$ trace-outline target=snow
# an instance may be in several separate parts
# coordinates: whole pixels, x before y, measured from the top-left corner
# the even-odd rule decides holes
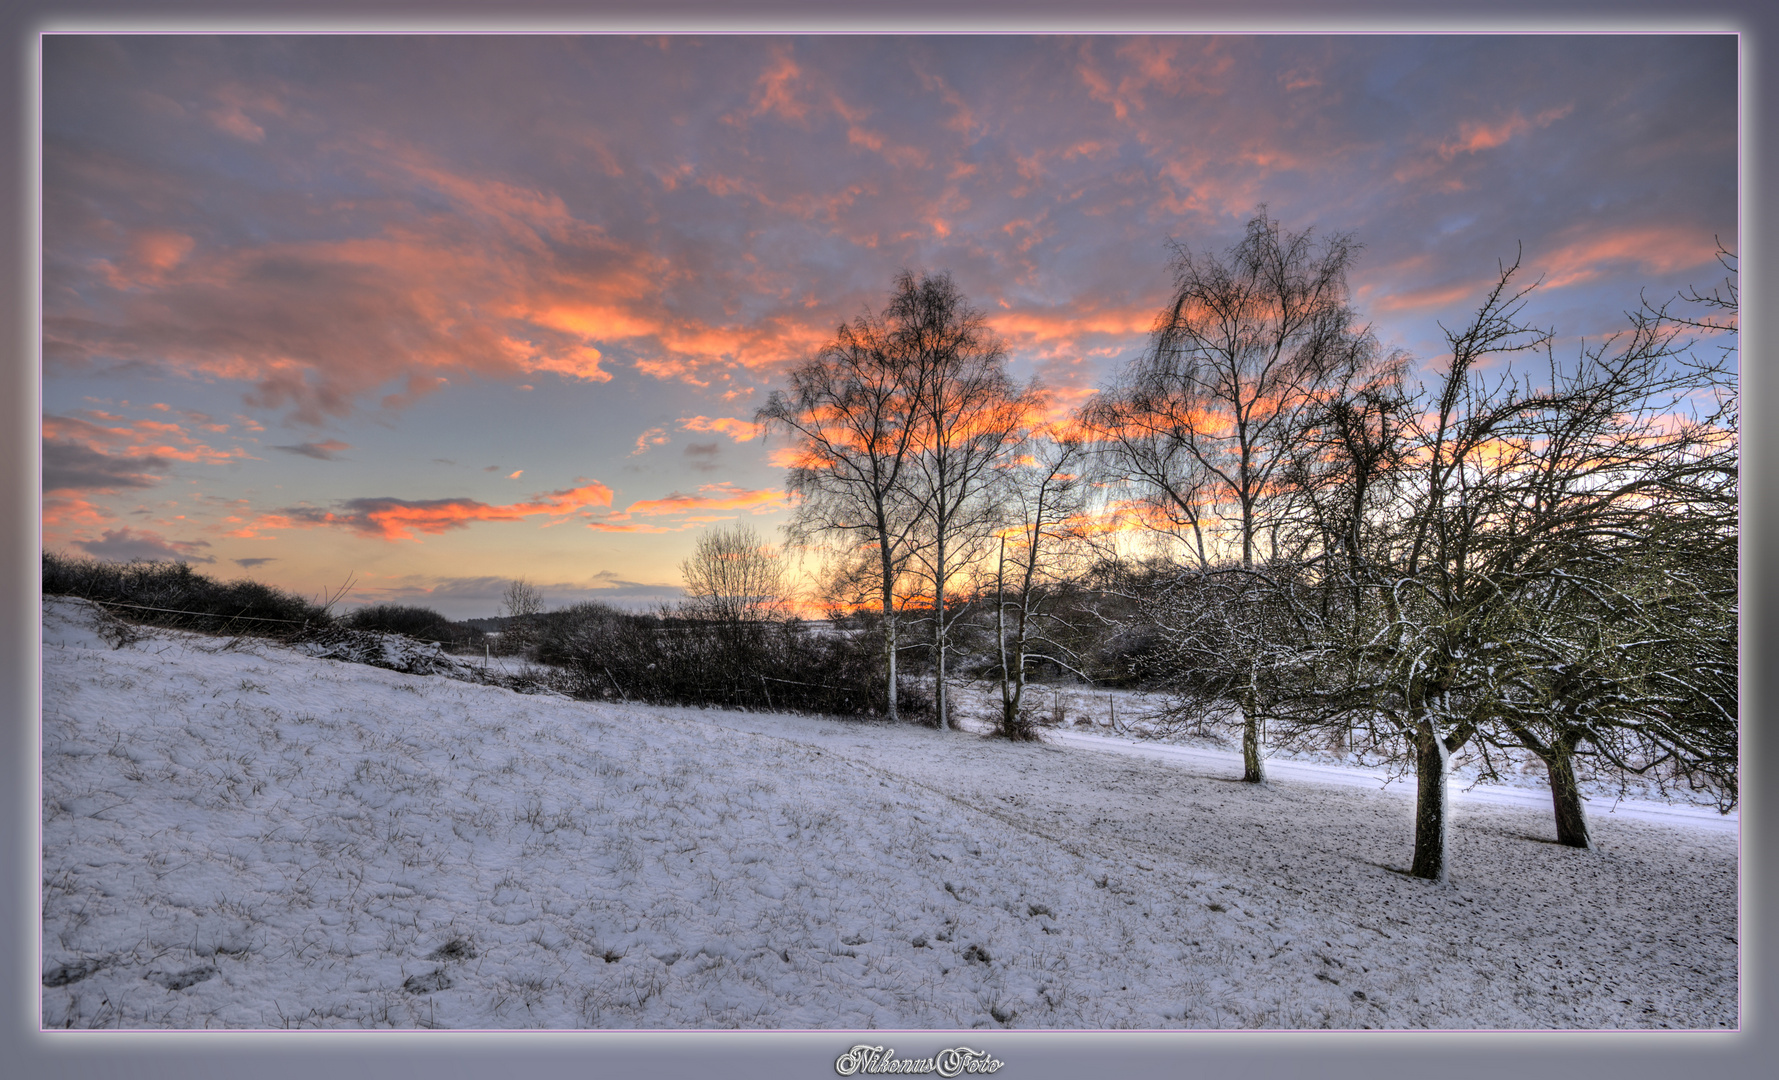
[[[1724,814],[1706,806],[1596,796],[1585,799],[1590,825],[1603,814],[1615,819],[1632,819],[1661,822],[1736,835],[1739,831],[1739,813]],[[1385,790],[1409,799],[1413,796],[1414,777],[1381,768],[1338,765],[1274,757],[1264,763],[1269,778]],[[1240,753],[1146,742],[1126,738],[1061,731],[1050,734],[1052,739],[1066,745],[1179,761],[1204,769],[1240,769]],[[1450,796],[1454,803],[1520,807],[1542,812],[1552,810],[1550,791],[1513,786],[1454,786]]]
[[[1478,799],[1456,802],[1452,884],[1441,887],[1404,876],[1411,826],[1405,785],[1278,761],[1266,786],[1240,785],[1228,760],[1203,749],[1057,732],[1036,746],[881,723],[580,702],[305,655],[273,644],[148,630],[119,636],[90,604],[44,601],[42,1022],[45,1027],[1169,1028],[1173,1027],[1714,1028],[1737,1026],[1737,834],[1706,818],[1595,812],[1595,852],[1552,844],[1548,807]]]
[[[1162,720],[1170,704],[1165,694],[1149,691],[1090,689],[1078,686],[1031,685],[1026,698],[1052,741],[1163,758],[1194,758],[1204,764],[1241,761],[1231,739],[1179,731]],[[1727,832],[1739,832],[1739,812],[1720,813],[1717,792],[1661,786],[1649,778],[1591,776],[1589,758],[1576,759],[1577,780],[1590,816],[1600,813],[1658,821],[1682,821]],[[1544,767],[1530,752],[1493,752],[1498,775],[1485,779],[1472,743],[1454,754],[1452,765],[1452,798],[1457,801],[1545,808],[1551,799]],[[1415,780],[1407,762],[1380,762],[1359,753],[1268,747],[1266,767],[1269,775],[1325,783],[1411,790]],[[986,682],[960,686],[953,696],[962,703],[963,723],[968,729],[988,731],[1001,711],[998,683]],[[1053,701],[1062,709],[1064,725],[1053,724]],[[1240,713],[1223,718],[1226,729]]]

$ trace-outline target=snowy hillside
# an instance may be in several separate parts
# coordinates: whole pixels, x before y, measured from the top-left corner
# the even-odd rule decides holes
[[[773,1028],[1736,1027],[1736,833],[1687,823],[1596,817],[1601,850],[1581,853],[1551,844],[1548,807],[1458,803],[1450,887],[1403,877],[1411,822],[1402,794],[1286,776],[1258,790],[1231,781],[1228,766],[1202,756],[1138,757],[1071,743],[1016,745],[910,727],[578,702],[304,656],[275,645],[154,631],[114,649],[92,606],[58,598],[44,602],[42,1023],[47,1027],[768,1027]]]

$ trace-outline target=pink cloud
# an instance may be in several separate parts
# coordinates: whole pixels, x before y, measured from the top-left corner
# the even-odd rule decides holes
[[[832,319],[791,296],[769,310],[718,321],[672,309],[661,283],[687,273],[685,267],[577,217],[555,193],[452,172],[412,147],[379,144],[371,171],[397,188],[420,186],[450,200],[448,210],[393,219],[376,234],[351,238],[195,248],[171,234],[138,238],[122,266],[108,266],[107,282],[118,294],[103,316],[91,311],[45,312],[45,354],[51,363],[134,361],[184,374],[248,382],[250,405],[291,410],[297,419],[314,424],[351,413],[358,402],[394,381],[400,387],[379,397],[384,409],[401,409],[440,389],[458,372],[518,381],[544,372],[583,382],[608,382],[606,351],[622,345],[645,375],[709,386],[731,368],[767,372],[823,343]],[[851,188],[794,209],[802,215],[838,216],[860,190]]]
[[[1468,121],[1460,123],[1458,137],[1440,143],[1439,155],[1448,160],[1460,153],[1472,154],[1502,146],[1518,135],[1546,127],[1569,114],[1574,106],[1568,105],[1541,112],[1529,119],[1517,111],[1495,123]]]
[[[95,526],[115,520],[116,516],[112,511],[100,506],[85,495],[73,494],[65,490],[52,493],[47,491],[42,499],[41,519],[45,532],[45,541],[49,540],[51,535],[66,536],[69,530],[81,526]]]
[[[121,448],[125,457],[153,457],[170,461],[216,463],[247,459],[251,457],[242,447],[219,450],[193,437],[180,424],[146,419],[131,421],[118,415],[94,410],[84,410],[77,416],[44,415],[41,431],[46,443],[55,442],[83,446],[97,453],[109,453],[112,448]]]
[[[1632,264],[1647,272],[1661,273],[1714,263],[1716,250],[1715,242],[1697,230],[1676,226],[1654,225],[1593,232],[1582,227],[1565,231],[1559,247],[1544,256],[1529,253],[1528,264],[1543,271],[1545,288],[1558,288],[1587,281],[1602,275],[1614,264]]]
[[[116,513],[94,500],[98,497],[153,488],[167,481],[177,463],[221,464],[251,458],[240,446],[221,451],[193,437],[177,423],[144,419],[134,421],[103,410],[83,410],[80,416],[45,415],[42,424],[42,521],[47,538],[71,539],[75,528],[96,526],[116,519]]]

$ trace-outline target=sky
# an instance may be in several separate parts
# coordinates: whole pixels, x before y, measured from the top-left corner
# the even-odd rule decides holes
[[[1528,313],[1570,352],[1623,326],[1625,310],[1722,280],[1716,245],[1737,248],[1737,41],[1733,35],[1427,36],[225,36],[47,34],[42,41],[43,546],[108,559],[179,557],[217,578],[249,577],[316,597],[351,582],[347,603],[423,603],[456,618],[495,614],[506,579],[528,577],[554,606],[593,598],[636,607],[669,599],[701,530],[742,521],[770,539],[787,519],[783,437],[762,440],[752,418],[787,370],[863,310],[882,307],[898,270],[948,271],[1006,345],[1015,375],[1038,378],[1071,408],[1138,354],[1169,293],[1174,245],[1215,253],[1263,206],[1287,229],[1350,234],[1364,246],[1350,280],[1354,305],[1381,340],[1437,371],[1445,326],[1462,323],[1507,260],[1541,283]]]

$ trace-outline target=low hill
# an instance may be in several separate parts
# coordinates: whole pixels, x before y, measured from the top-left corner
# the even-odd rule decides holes
[[[1407,851],[1408,801],[1388,792],[1291,781],[1249,788],[1201,765],[856,722],[579,702],[308,656],[273,642],[116,627],[91,603],[57,597],[44,601],[42,1024],[48,1027],[759,1027],[763,1028],[1734,1027],[1737,1023],[1736,835],[1635,821],[1601,822],[1599,851],[1577,852],[1542,841],[1548,815],[1516,807],[1467,806],[1456,826],[1454,883],[1435,887],[1390,868]]]

